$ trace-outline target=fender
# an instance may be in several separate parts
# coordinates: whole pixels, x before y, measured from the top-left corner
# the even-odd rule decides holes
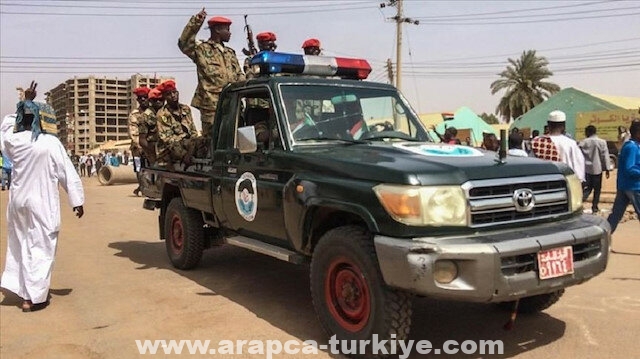
[[[283,193],[283,203],[284,219],[288,238],[295,249],[307,253],[306,247],[311,238],[310,229],[315,211],[320,208],[327,208],[337,211],[350,213],[359,218],[364,222],[370,232],[377,233],[379,228],[374,216],[364,204],[366,195],[359,194],[350,187],[352,195],[347,197],[337,195],[344,189],[336,183],[324,182],[321,186],[315,181],[292,178],[285,187]],[[361,200],[356,202],[356,198]]]

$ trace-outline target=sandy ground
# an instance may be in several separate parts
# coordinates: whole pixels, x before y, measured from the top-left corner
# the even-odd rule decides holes
[[[85,179],[86,198],[85,217],[77,220],[67,204],[63,203],[63,222],[52,283],[50,307],[38,312],[22,313],[19,308],[20,299],[5,291],[0,299],[0,358],[140,358],[135,339],[149,339],[232,340],[315,340],[325,344],[327,339],[316,318],[311,302],[308,281],[308,268],[289,264],[235,247],[223,247],[207,251],[199,268],[191,271],[180,271],[172,268],[157,234],[157,213],[142,209],[142,199],[131,194],[135,185],[100,186],[95,178]],[[411,340],[431,340],[436,349],[446,340],[503,340],[505,351],[503,355],[473,355],[464,357],[571,358],[630,358],[638,355],[638,334],[640,330],[640,238],[638,221],[629,221],[620,225],[612,244],[619,253],[612,254],[606,272],[582,285],[570,288],[560,302],[543,313],[530,316],[519,316],[514,331],[504,331],[502,327],[509,315],[489,305],[443,302],[422,298],[415,298]],[[0,193],[0,265],[4,267],[6,248],[6,212],[7,191]],[[342,357],[322,351],[312,358]],[[266,355],[249,355],[245,354],[230,357],[263,359]],[[304,357],[280,354],[274,357]]]

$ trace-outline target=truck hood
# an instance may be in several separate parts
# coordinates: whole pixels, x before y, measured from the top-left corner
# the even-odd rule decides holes
[[[309,161],[308,166],[318,172],[322,173],[383,183],[392,183],[416,185],[426,185],[461,184],[469,180],[503,178],[553,174],[568,174],[572,171],[565,165],[533,158],[509,156],[501,163],[498,159],[496,153],[464,146],[409,142],[382,143],[374,142],[369,144],[338,144],[330,146],[300,146],[295,148],[293,154],[300,154],[298,161]]]

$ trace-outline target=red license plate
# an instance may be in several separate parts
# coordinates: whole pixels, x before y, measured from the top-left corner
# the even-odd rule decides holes
[[[543,280],[562,276],[574,273],[572,246],[567,246],[538,252],[538,258],[539,278]]]

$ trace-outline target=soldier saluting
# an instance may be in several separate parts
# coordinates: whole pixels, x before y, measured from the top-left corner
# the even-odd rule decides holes
[[[205,41],[196,41],[196,35],[205,20],[207,14],[204,8],[199,13],[191,17],[184,29],[178,42],[178,48],[196,64],[197,69],[198,83],[191,105],[200,110],[201,116],[203,135],[210,137],[219,95],[223,87],[231,82],[240,81],[245,79],[234,50],[223,44],[229,41],[231,36],[230,28],[231,20],[225,17],[217,16],[210,18],[207,23],[210,30],[210,38]]]

